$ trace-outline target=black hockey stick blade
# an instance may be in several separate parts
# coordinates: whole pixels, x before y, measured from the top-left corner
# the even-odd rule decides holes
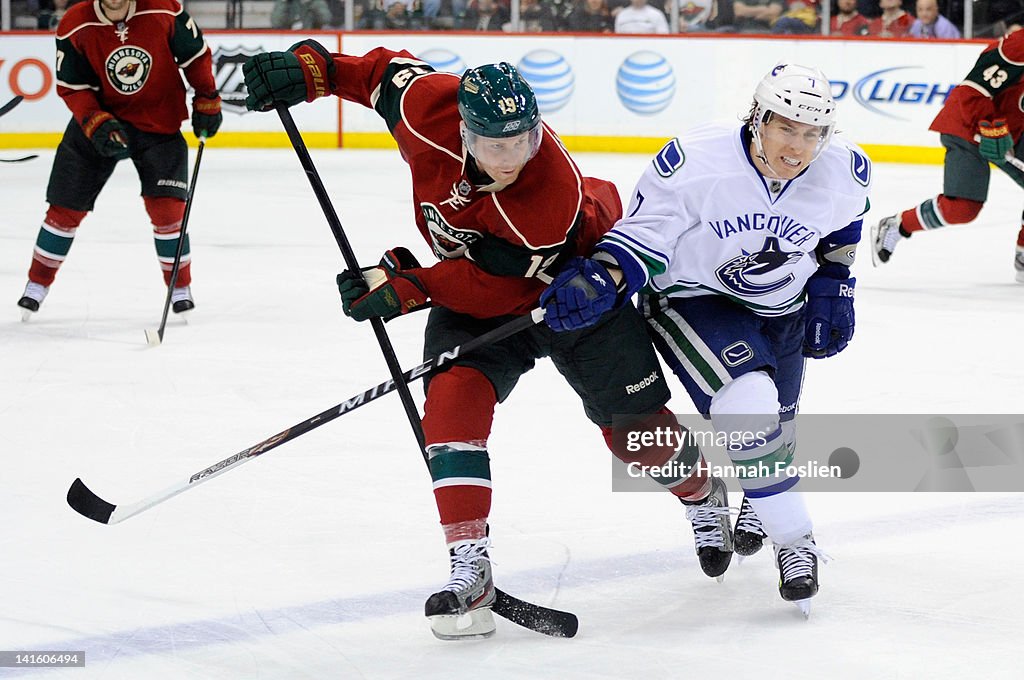
[[[16,158],[8,159],[0,159],[0,162],[7,163],[18,163],[28,161],[33,159],[38,158],[38,154],[32,154],[25,156]]]
[[[102,499],[89,489],[80,478],[76,478],[67,494],[67,503],[80,514],[99,523],[108,524],[111,516],[117,507]]]
[[[496,599],[492,609],[494,613],[516,624],[536,632],[553,637],[566,638],[573,638],[578,632],[578,619],[573,613],[548,608],[521,600],[509,595],[500,589],[496,589]]]
[[[0,117],[6,114],[9,112],[19,104],[20,104],[24,97],[18,94],[5,104],[2,106],[0,106]]]

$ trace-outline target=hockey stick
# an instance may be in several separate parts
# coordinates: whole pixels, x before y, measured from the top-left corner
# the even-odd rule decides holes
[[[178,482],[134,503],[115,505],[101,498],[85,485],[81,478],[76,478],[68,490],[67,501],[71,508],[83,516],[102,524],[115,524],[132,517],[204,482],[239,466],[275,448],[387,394],[395,389],[395,380],[389,379],[339,404],[334,406],[215,464],[201,470]],[[491,611],[512,622],[552,637],[574,637],[578,628],[578,619],[574,614],[544,607],[520,600],[497,589],[496,601]],[[455,361],[458,357],[511,336],[543,320],[544,310],[539,308],[529,314],[514,320],[447,351],[419,365],[403,374],[403,380],[409,382],[415,381]]]
[[[286,104],[278,102],[276,106],[276,110],[304,170],[344,259],[347,269],[354,272],[360,271],[360,266],[320,177],[313,163],[307,148]],[[408,386],[404,384],[401,367],[384,326],[383,320],[378,317],[372,317],[370,322],[388,368],[397,385],[400,398],[408,420],[412,428],[425,463],[428,459],[424,447],[425,443],[419,413]]]
[[[351,271],[360,271],[359,264],[337,214],[287,106],[282,103],[276,103],[276,110],[304,169],[345,261],[346,267]],[[574,637],[579,622],[573,614],[545,608],[516,598],[496,589],[497,596],[491,612],[512,622],[540,633],[557,637]],[[429,468],[429,462],[419,413],[381,318],[372,318],[371,323],[378,342],[399,393],[407,418],[416,438],[422,458]],[[533,313],[538,315],[535,322],[539,322],[544,316],[541,309]]]
[[[206,137],[202,135],[199,139],[197,154],[188,192],[174,261],[167,289],[161,322],[157,330],[145,329],[146,342],[151,346],[157,346],[161,344],[163,338],[172,296],[177,279],[186,238],[186,232],[192,204],[203,151],[205,147]]]
[[[107,502],[88,489],[81,479],[76,479],[69,490],[67,498],[69,505],[80,514],[101,524],[116,524],[217,476],[385,395],[396,389],[395,380],[389,379],[360,393],[349,399],[280,432],[244,450],[193,474],[186,479],[149,496],[135,503],[118,505]],[[403,381],[412,382],[448,365],[463,355],[506,338],[534,325],[544,317],[543,308],[538,308],[528,315],[524,315],[426,361],[403,374]]]
[[[5,104],[2,106],[0,106],[0,116],[5,115],[23,101],[24,97],[18,94]]]
[[[1023,172],[1024,172],[1024,162],[1017,158],[1012,151],[1008,151],[1004,157],[1006,162]]]
[[[11,159],[0,159],[0,162],[7,163],[17,163],[32,160],[38,157],[37,153],[25,156]]]

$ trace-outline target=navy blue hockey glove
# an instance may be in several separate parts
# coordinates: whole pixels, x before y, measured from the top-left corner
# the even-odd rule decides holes
[[[838,265],[823,265],[817,273],[811,276],[806,285],[807,300],[805,306],[805,336],[802,350],[803,356],[810,358],[824,358],[833,356],[846,348],[854,333],[854,300],[855,278],[847,278],[848,268]]]
[[[257,54],[248,60],[243,67],[244,80],[247,90],[246,107],[250,110],[263,111],[271,109],[276,102],[283,102],[289,107],[304,101],[310,102],[317,98],[331,93],[335,67],[332,55],[324,46],[310,38],[291,46],[288,51],[276,51]]]
[[[428,296],[418,278],[407,270],[420,269],[419,263],[405,247],[397,247],[386,252],[378,266],[365,268],[358,272],[347,270],[339,274],[336,279],[342,301],[344,313],[357,321],[378,317],[386,321],[427,304]]]
[[[83,131],[90,140],[96,150],[101,156],[120,160],[130,158],[130,152],[125,131],[120,121],[110,114],[104,111],[95,113],[85,120],[82,126]]]
[[[615,282],[608,271],[602,264],[591,259],[576,257],[567,263],[565,267],[541,295],[540,304],[545,310],[545,322],[553,331],[560,332],[576,330],[594,325],[601,316],[615,306],[618,298]]]

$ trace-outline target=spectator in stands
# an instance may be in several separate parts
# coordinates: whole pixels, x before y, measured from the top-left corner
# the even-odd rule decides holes
[[[817,32],[819,21],[817,0],[787,0],[783,13],[772,27],[772,34],[806,34]]]
[[[67,0],[52,0],[42,5],[39,11],[37,27],[42,30],[55,30],[60,20],[71,3]]]
[[[612,18],[605,0],[577,0],[575,6],[568,16],[566,22],[567,31],[578,32],[589,32],[612,33],[614,26]]]
[[[546,0],[520,0],[520,32],[551,32],[556,30],[556,19],[553,6]],[[510,24],[508,30],[512,30]]]
[[[901,0],[879,0],[878,4],[882,12],[880,16],[869,21],[869,35],[881,37],[906,37],[914,20],[913,16],[904,11],[901,4]]]
[[[669,30],[667,18],[662,11],[649,5],[646,0],[630,0],[630,5],[621,9],[615,18],[614,27],[615,33],[643,34],[667,34]]]
[[[713,13],[717,6],[716,0],[679,0],[679,33],[696,32],[702,32],[710,30],[707,22],[713,18]],[[671,12],[672,0],[665,0],[665,10],[667,14]]]
[[[500,31],[510,19],[509,13],[506,7],[495,0],[472,0],[468,6],[461,23],[461,27],[465,30],[492,31]]]
[[[321,29],[330,22],[331,12],[326,0],[275,0],[270,19],[272,28],[286,30],[293,29]]]
[[[769,33],[773,25],[782,14],[784,9],[783,0],[735,0],[733,7],[735,18],[735,27],[738,32],[749,33]]]
[[[830,34],[838,36],[863,36],[869,33],[869,20],[857,10],[857,0],[837,0],[837,7],[832,17],[830,27]]]
[[[957,39],[961,37],[959,29],[948,19],[939,13],[937,0],[916,0],[916,13],[917,17],[910,28],[909,35],[916,38],[926,38]]]

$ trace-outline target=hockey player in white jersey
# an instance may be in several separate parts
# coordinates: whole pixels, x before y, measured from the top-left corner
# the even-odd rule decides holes
[[[870,160],[858,147],[835,136],[836,108],[828,80],[819,69],[780,63],[757,84],[751,109],[742,127],[704,127],[666,143],[640,178],[624,217],[602,238],[591,258],[572,260],[542,296],[547,323],[557,330],[584,327],[637,293],[655,345],[717,432],[733,435],[761,432],[765,435],[728,451],[744,492],[734,543],[737,554],[754,554],[766,536],[774,543],[782,599],[797,602],[806,615],[818,587],[818,557],[809,514],[796,486],[800,478],[785,473],[794,456],[795,422],[805,359],[831,357],[844,349],[854,334],[854,280],[850,271],[868,203]]]

